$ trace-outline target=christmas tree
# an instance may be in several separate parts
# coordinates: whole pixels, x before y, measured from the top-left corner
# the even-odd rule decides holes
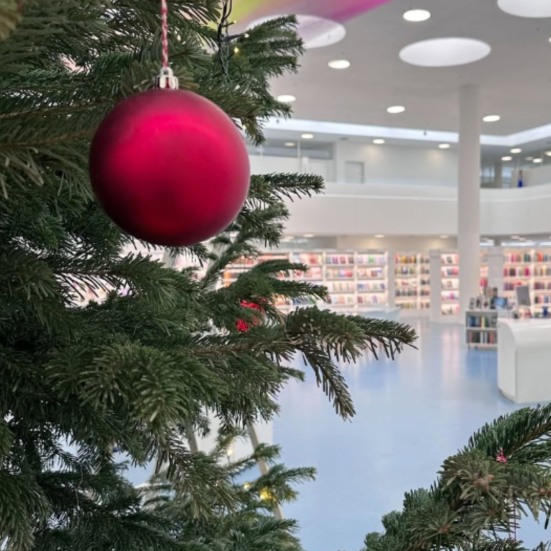
[[[549,465],[551,458],[551,405],[543,407],[525,408],[489,423],[472,436],[465,448],[444,462],[436,482],[430,489],[419,489],[406,494],[402,511],[390,513],[383,517],[384,534],[372,533],[366,536],[364,551],[392,551],[458,549],[477,551],[519,551],[526,548],[517,538],[522,519],[531,516],[547,526],[551,517],[551,476]],[[549,548],[544,544],[540,545],[541,550]]]
[[[219,286],[222,271],[237,258],[258,256],[258,246],[277,246],[287,212],[283,201],[321,192],[323,184],[320,178],[302,175],[271,175],[252,178],[249,198],[237,221],[213,242],[213,253],[205,246],[166,250],[166,257],[189,256],[207,267],[201,279],[196,268],[175,270],[132,248],[140,245],[110,222],[93,197],[86,167],[91,137],[105,114],[122,99],[152,86],[161,58],[160,10],[157,0],[0,0],[0,550],[127,550],[232,547],[231,536],[240,533],[251,549],[296,546],[292,523],[261,515],[265,508],[294,495],[290,482],[310,474],[277,468],[250,493],[234,482],[235,471],[221,464],[217,457],[192,450],[194,435],[208,430],[207,411],[218,418],[226,435],[245,425],[272,418],[278,412],[277,395],[288,380],[304,375],[286,364],[297,354],[302,356],[339,414],[346,419],[355,414],[352,400],[335,360],[353,361],[367,350],[391,355],[416,339],[412,330],[397,323],[340,315],[312,306],[284,315],[274,307],[275,296],[316,301],[326,299],[327,289],[301,281],[288,281],[278,276],[308,269],[282,260],[260,263],[227,288]],[[268,116],[289,114],[288,107],[271,98],[268,79],[296,69],[302,47],[292,18],[279,18],[236,36],[216,32],[223,8],[219,0],[171,0],[170,37],[172,67],[181,84],[220,105],[256,144],[262,142],[261,121]],[[116,447],[135,465],[155,464],[162,481],[153,481],[160,494],[147,498],[127,482],[112,456]],[[200,522],[224,524],[201,540]],[[99,296],[95,301],[82,300],[90,289]],[[257,452],[274,456],[274,451],[264,448]]]

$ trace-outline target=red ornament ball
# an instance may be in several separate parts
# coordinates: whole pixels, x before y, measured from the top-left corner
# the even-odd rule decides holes
[[[189,246],[211,238],[225,229],[234,221],[246,200],[250,181],[250,164],[244,140],[232,120],[217,106],[208,100],[190,91],[166,89],[154,89],[131,97],[118,104],[103,120],[93,139],[90,155],[90,178],[96,196],[103,208],[116,224],[135,237],[153,244],[165,246]]]
[[[239,332],[248,332],[252,326],[257,326],[260,322],[260,318],[255,317],[250,325],[245,319],[238,319],[236,323],[236,327]],[[258,311],[260,315],[264,314],[265,310],[261,305],[243,300],[241,303],[242,307]]]

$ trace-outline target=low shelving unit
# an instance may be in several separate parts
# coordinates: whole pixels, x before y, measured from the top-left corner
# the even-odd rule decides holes
[[[498,312],[495,310],[468,310],[466,313],[466,342],[469,347],[478,348],[497,348],[497,330]]]

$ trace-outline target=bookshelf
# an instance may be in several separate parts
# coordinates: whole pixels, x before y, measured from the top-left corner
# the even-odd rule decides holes
[[[363,308],[380,307],[399,307],[404,317],[421,316],[430,314],[433,321],[456,321],[459,313],[459,254],[455,251],[431,251],[431,255],[414,252],[365,251],[359,250],[344,251],[332,250],[304,251],[268,251],[259,258],[259,262],[274,259],[283,259],[306,265],[309,271],[304,274],[296,273],[290,275],[289,279],[306,281],[325,286],[329,289],[330,304],[317,303],[321,306],[328,306],[345,311],[359,311]],[[498,261],[497,269],[493,264],[493,257],[489,259],[488,251],[481,251],[480,280],[481,291],[493,281],[491,272],[495,269],[501,278],[502,267]],[[241,259],[226,270],[223,277],[223,285],[230,285],[242,273],[255,265],[255,261]],[[308,304],[297,300],[289,303],[282,300],[278,305],[285,309]],[[548,281],[541,291],[549,291],[548,295],[551,307],[551,261]],[[502,250],[498,249],[496,254],[501,263]]]
[[[447,316],[453,316],[458,315],[460,310],[459,297],[459,256],[456,252],[441,253],[441,307],[442,315]]]
[[[419,314],[423,312],[427,312],[430,307],[430,276],[429,259],[428,255],[413,253],[396,253],[394,262],[395,302],[396,306],[405,311],[412,312]]]
[[[309,282],[327,287],[329,292],[329,305],[322,302],[310,302],[298,299],[292,301],[282,298],[276,302],[277,306],[283,309],[316,304],[349,311],[359,311],[363,308],[376,307],[387,307],[389,303],[388,278],[388,253],[383,251],[292,251],[284,252],[264,253],[257,262],[275,259],[283,259],[306,265],[310,269],[305,273],[296,272],[289,275],[288,279]],[[226,269],[223,275],[223,284],[228,285],[234,282],[239,275],[257,263],[254,259],[244,263],[241,259]],[[283,273],[282,278],[288,278]]]
[[[470,310],[466,312],[466,342],[469,347],[480,348],[497,348],[497,330],[498,312],[495,310]]]
[[[545,307],[551,309],[551,249],[535,248],[506,248],[503,252],[503,276],[504,282],[503,293],[513,304],[516,299],[516,287],[522,285],[528,286],[531,294],[532,310],[532,315],[540,315]]]

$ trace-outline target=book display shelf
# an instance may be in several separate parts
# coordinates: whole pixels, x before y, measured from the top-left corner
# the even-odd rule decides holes
[[[403,310],[413,311],[417,312],[422,311],[427,311],[430,307],[430,278],[429,259],[428,255],[412,253],[397,253],[395,257],[395,304]]]
[[[224,272],[222,285],[230,285],[241,274],[260,262],[276,259],[282,259],[306,265],[309,271],[305,273],[280,274],[282,278],[311,282],[328,287],[330,304],[319,302],[310,303],[298,299],[291,301],[283,299],[276,304],[283,309],[312,304],[355,312],[365,308],[400,308],[405,317],[431,315],[434,321],[450,318],[450,322],[459,315],[459,254],[455,251],[431,251],[431,255],[414,252],[364,251],[338,251],[321,250],[317,251],[282,251],[266,252],[258,260],[242,259],[233,264]],[[481,252],[480,283],[482,290],[488,286],[489,273],[487,253]],[[551,298],[551,274],[549,280],[549,295]]]
[[[495,310],[470,310],[466,312],[466,342],[469,347],[484,348],[497,348],[497,332],[498,312]]]
[[[504,294],[514,305],[516,298],[516,286],[528,286],[530,290],[533,314],[537,315],[542,313],[545,306],[551,310],[551,249],[528,249],[519,247],[518,249],[512,248],[504,249],[503,262]]]
[[[459,314],[460,307],[459,302],[459,255],[456,253],[443,253],[441,256],[441,307],[442,315],[447,316],[455,316]]]
[[[358,311],[363,308],[376,307],[387,307],[389,303],[388,278],[388,253],[381,251],[366,252],[362,251],[319,251],[305,252],[294,251],[266,253],[259,258],[258,262],[276,259],[283,259],[306,265],[310,269],[305,273],[296,272],[289,275],[282,274],[281,277],[299,281],[306,281],[327,287],[329,291],[329,306],[350,311]],[[240,274],[254,266],[257,261],[249,259],[246,263],[242,260],[231,265],[224,273],[223,284],[228,285],[235,281]],[[275,304],[283,309],[312,304],[326,305],[320,302],[312,303],[298,299],[292,301],[283,299]]]

